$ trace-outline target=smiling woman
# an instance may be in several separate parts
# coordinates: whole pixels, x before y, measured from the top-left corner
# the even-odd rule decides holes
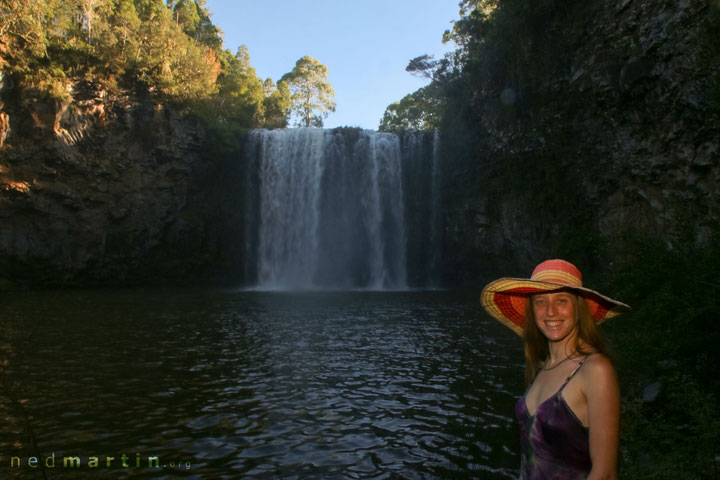
[[[556,343],[561,342],[566,339],[572,334],[576,332],[578,325],[578,317],[576,313],[578,308],[578,297],[567,292],[562,291],[555,293],[538,294],[531,297],[530,301],[536,325],[540,331],[547,339],[548,343]],[[559,361],[562,362],[570,357],[566,354],[564,359]],[[556,365],[550,368],[555,368]]]
[[[581,272],[573,265],[563,260],[548,260],[537,266],[530,279],[502,278],[487,285],[481,295],[482,304],[490,314],[522,336],[525,342],[527,392],[518,401],[515,412],[520,425],[521,480],[538,480],[613,479],[617,477],[617,457],[619,430],[619,389],[614,370],[607,356],[607,350],[596,328],[596,324],[627,310],[628,306],[582,286]]]

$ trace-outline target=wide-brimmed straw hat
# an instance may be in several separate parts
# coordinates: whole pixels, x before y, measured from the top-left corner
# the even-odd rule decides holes
[[[523,336],[527,300],[530,295],[561,290],[569,290],[586,299],[591,315],[597,324],[631,309],[628,305],[605,296],[593,290],[583,287],[581,272],[572,264],[564,260],[554,259],[540,263],[534,270],[530,279],[516,278],[501,278],[490,283],[481,291],[481,303],[488,313],[518,334]]]

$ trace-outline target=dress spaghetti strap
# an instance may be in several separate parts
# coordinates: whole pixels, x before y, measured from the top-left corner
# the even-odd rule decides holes
[[[558,391],[557,394],[560,394],[568,383],[579,370],[582,366],[585,361],[588,357],[588,355],[585,355],[575,368],[568,376],[563,384]]]

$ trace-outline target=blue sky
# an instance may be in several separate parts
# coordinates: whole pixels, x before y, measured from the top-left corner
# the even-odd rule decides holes
[[[441,40],[443,32],[452,27],[451,22],[458,18],[458,0],[207,0],[213,23],[223,29],[225,42],[224,47],[234,52],[243,44],[248,46],[252,64],[261,80],[270,77],[275,81],[292,69],[299,58],[308,55],[329,66],[329,80],[335,91],[336,112],[330,114],[325,121],[325,127],[349,126],[376,129],[387,106],[425,85],[427,81],[411,75],[404,70],[410,59],[427,53],[439,58],[452,48],[453,44],[443,45]]]

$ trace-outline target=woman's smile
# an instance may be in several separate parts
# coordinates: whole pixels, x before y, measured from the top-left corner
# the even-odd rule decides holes
[[[534,310],[535,317],[539,330],[551,341],[558,341],[563,339],[573,332],[577,324],[576,304],[576,300],[575,296],[567,292],[552,292],[533,296],[532,301],[532,306]]]

